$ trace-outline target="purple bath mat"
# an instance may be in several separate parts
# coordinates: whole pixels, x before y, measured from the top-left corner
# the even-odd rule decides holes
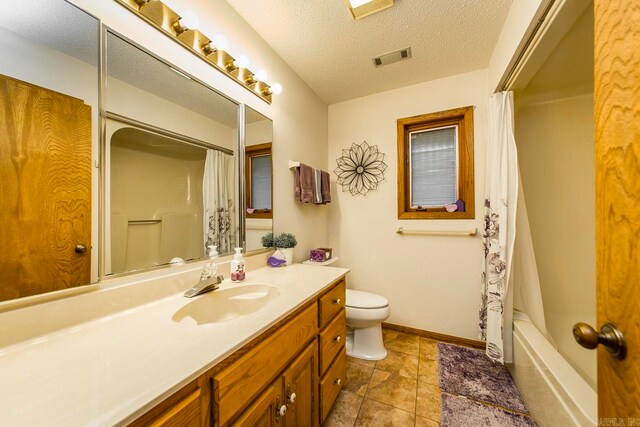
[[[440,381],[440,386],[442,390],[451,394],[459,395],[486,402],[521,413],[529,413],[523,402],[517,389],[507,369],[502,365],[492,361],[481,351],[465,347],[442,343],[438,343],[438,358]]]
[[[441,427],[477,426],[514,427],[536,427],[536,423],[529,417],[520,415],[498,408],[482,404],[466,398],[442,393],[441,398]]]

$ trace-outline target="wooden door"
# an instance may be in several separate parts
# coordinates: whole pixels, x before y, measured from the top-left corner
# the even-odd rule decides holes
[[[0,75],[0,301],[82,285],[90,282],[91,222],[91,108],[78,99],[8,77]],[[75,253],[76,245],[85,245],[86,253]]]
[[[598,349],[598,418],[616,419],[617,424],[611,424],[613,420],[603,420],[602,425],[639,425],[640,421],[640,0],[595,0],[595,88],[596,196],[596,237],[597,263],[596,267],[598,328],[605,322],[613,323],[625,336],[629,352],[624,360],[616,360],[600,345]],[[622,417],[624,424],[618,423]]]
[[[284,417],[280,417],[277,411],[279,407],[283,402],[282,383],[279,378],[261,394],[256,400],[232,425],[235,427],[270,427],[281,426]]]
[[[283,376],[284,381],[287,411],[284,420],[284,425],[288,427],[309,427],[319,425],[318,406],[318,359],[318,349],[317,342],[314,340],[298,357],[285,372]]]

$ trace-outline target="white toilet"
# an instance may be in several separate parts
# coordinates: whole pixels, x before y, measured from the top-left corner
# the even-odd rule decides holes
[[[347,355],[352,357],[369,360],[382,360],[387,356],[387,352],[384,346],[382,337],[381,322],[387,319],[390,315],[390,310],[387,298],[368,292],[346,289],[346,322],[348,327],[347,342],[346,347]]]

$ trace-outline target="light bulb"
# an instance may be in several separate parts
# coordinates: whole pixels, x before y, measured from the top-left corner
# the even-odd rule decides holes
[[[361,6],[372,1],[373,0],[349,0],[351,7],[354,8]]]
[[[259,69],[254,75],[255,80],[265,82],[267,78],[267,72],[263,69]]]
[[[181,18],[180,19],[181,25],[189,29],[193,29],[197,28],[199,21],[198,17],[193,11],[189,10],[185,10],[182,14],[180,14]]]
[[[274,83],[274,84],[270,86],[270,92],[276,95],[278,95],[282,93],[282,85],[279,83]]]
[[[218,35],[214,37],[212,41],[214,45],[217,50],[224,50],[226,51],[228,47],[228,42],[226,38],[222,35]]]
[[[249,59],[244,55],[239,55],[235,60],[234,62],[234,66],[238,68],[248,68],[250,63]]]

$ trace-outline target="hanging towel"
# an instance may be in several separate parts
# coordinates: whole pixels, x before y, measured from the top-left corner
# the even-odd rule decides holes
[[[321,186],[322,204],[326,204],[331,202],[330,183],[330,176],[328,172],[322,171],[321,174]]]
[[[296,167],[295,170],[295,175],[294,180],[295,188],[294,193],[295,197],[295,201],[301,201],[301,194],[300,173],[300,167]]]
[[[321,183],[321,175],[322,171],[319,169],[314,169],[316,168],[313,169],[314,175],[314,203],[317,204],[322,204],[323,200],[322,198]]]
[[[315,182],[314,184],[315,177],[314,172],[312,168],[304,164],[300,164],[299,173],[299,178],[301,191],[301,195],[300,200],[305,203],[309,203],[314,201],[314,192]]]

